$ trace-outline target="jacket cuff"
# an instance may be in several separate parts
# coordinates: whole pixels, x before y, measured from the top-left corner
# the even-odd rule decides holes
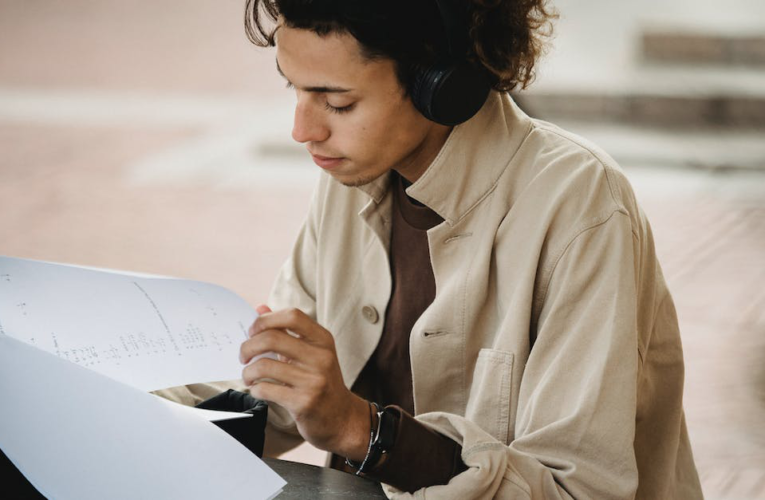
[[[415,419],[400,407],[391,405],[386,408],[395,410],[399,417],[393,447],[374,467],[365,472],[365,476],[390,485],[402,491],[412,492],[425,487],[448,483],[451,478],[467,469],[461,458],[461,446],[451,439],[439,433]]]

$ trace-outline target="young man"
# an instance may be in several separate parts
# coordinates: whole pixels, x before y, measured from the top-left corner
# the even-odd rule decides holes
[[[277,68],[297,94],[293,135],[324,171],[296,245],[241,349],[243,378],[253,396],[272,402],[266,446],[276,453],[305,440],[333,454],[333,465],[380,480],[390,496],[420,490],[434,498],[617,498],[682,499],[702,497],[682,411],[683,361],[675,311],[655,255],[650,228],[623,173],[607,155],[589,143],[550,124],[528,118],[505,91],[529,83],[549,14],[542,0],[455,1],[347,0],[248,0],[247,17],[251,39],[261,45],[275,45]],[[457,78],[453,89],[438,88],[444,78]],[[279,359],[251,359],[266,352],[277,352]]]

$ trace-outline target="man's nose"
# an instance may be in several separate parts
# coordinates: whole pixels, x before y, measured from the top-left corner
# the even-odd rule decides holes
[[[292,136],[295,141],[300,143],[325,141],[329,136],[329,130],[325,123],[321,111],[316,109],[316,105],[307,101],[299,102],[296,104]]]

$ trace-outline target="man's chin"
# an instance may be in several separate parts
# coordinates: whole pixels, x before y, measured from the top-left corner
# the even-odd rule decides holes
[[[366,185],[374,181],[383,175],[388,172],[384,172],[376,175],[371,175],[345,176],[335,175],[331,173],[330,174],[336,181],[342,184],[347,187],[358,187]]]

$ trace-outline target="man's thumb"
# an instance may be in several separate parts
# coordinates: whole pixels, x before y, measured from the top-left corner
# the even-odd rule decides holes
[[[258,314],[264,314],[272,312],[272,311],[268,306],[264,304],[260,304],[255,309]]]

